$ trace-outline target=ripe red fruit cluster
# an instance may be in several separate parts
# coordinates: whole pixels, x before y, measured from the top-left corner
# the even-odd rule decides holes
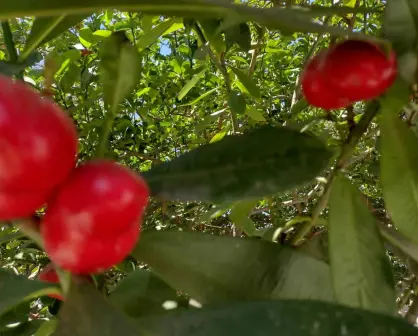
[[[301,82],[303,94],[310,105],[327,109],[336,109],[346,107],[358,101],[371,99],[379,96],[385,92],[387,88],[391,86],[396,78],[397,74],[397,63],[396,56],[392,50],[387,54],[375,44],[369,41],[361,40],[347,40],[333,46],[327,50],[322,51],[308,61],[302,74]]]
[[[88,274],[103,271],[122,261],[131,251],[139,236],[140,222],[150,192],[143,178],[127,168],[108,160],[93,160],[75,168],[78,136],[71,119],[57,106],[34,91],[23,83],[14,81],[5,77],[0,77],[0,221],[28,217],[43,205],[47,204],[47,210],[41,221],[40,230],[46,250],[54,264],[66,270],[79,274]]]

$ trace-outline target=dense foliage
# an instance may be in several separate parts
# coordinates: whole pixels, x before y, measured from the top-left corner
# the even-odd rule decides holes
[[[123,2],[108,0],[3,0],[0,4],[0,73],[8,78],[0,79],[0,217],[4,220],[0,232],[0,335],[92,335],[418,335],[415,325],[418,314],[418,180],[416,134],[418,4],[413,0],[276,1],[270,0],[127,0]],[[9,220],[5,201],[12,182],[27,191],[57,187],[73,156],[61,150],[69,136],[63,130],[48,127],[49,111],[37,107],[41,96],[52,101],[68,114],[78,130],[78,166],[102,156],[126,166],[142,176],[151,191],[136,246],[137,227],[124,241],[131,254],[112,268],[86,276],[73,276],[65,271],[79,271],[114,263],[114,229],[130,223],[130,213],[121,210],[115,195],[133,181],[113,175],[112,199],[96,199],[87,182],[92,176],[67,181],[70,191],[55,204],[28,216],[17,201],[12,205],[25,212]],[[27,158],[28,179],[3,179],[14,167],[4,159],[9,139],[31,135],[32,125],[20,117],[6,128],[3,116],[19,114],[22,109],[30,119],[35,112],[42,130],[57,149],[40,170]],[[56,226],[68,206],[78,211],[95,209],[94,232],[86,238],[78,265],[54,270],[57,243],[66,233]],[[322,62],[330,64],[321,75],[316,67],[308,85],[321,76],[322,92],[304,95],[303,74],[310,59],[346,40],[367,40],[373,51],[357,48],[359,41]],[[39,92],[35,98],[24,93],[10,95],[6,84],[12,78]],[[367,80],[383,74],[389,67],[392,73],[375,87]],[[342,78],[353,73],[361,79],[353,90]],[[142,206],[147,193],[136,190]],[[43,249],[47,229],[49,253]],[[100,242],[94,256],[89,251]]]

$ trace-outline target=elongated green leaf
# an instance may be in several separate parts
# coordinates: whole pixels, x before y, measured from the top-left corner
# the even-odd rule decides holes
[[[281,301],[264,301],[252,303],[242,303],[211,308],[205,308],[193,311],[170,314],[162,318],[150,318],[137,320],[137,324],[146,331],[146,335],[151,336],[209,336],[216,335],[223,336],[232,335],[251,336],[258,335],[303,336],[367,336],[371,335],[388,336],[414,336],[418,334],[415,328],[402,319],[373,313],[365,310],[355,309],[329,303],[307,300],[285,300]]]
[[[128,318],[116,309],[89,283],[72,283],[65,303],[61,309],[59,315],[59,321],[54,336],[121,336],[136,336],[140,335],[138,328],[134,326]]]
[[[199,147],[171,161],[156,166],[143,174],[149,185],[154,195],[158,195],[168,199],[193,200],[208,200],[222,202],[228,200],[239,200],[261,197],[290,189],[308,182],[315,178],[327,165],[331,157],[331,153],[320,140],[307,134],[283,127],[274,128],[269,126],[264,126],[243,135],[235,135],[227,136],[220,141]]]
[[[244,86],[250,94],[252,96],[257,99],[260,99],[261,97],[260,91],[257,85],[256,84],[247,74],[240,70],[235,68],[231,68],[231,69],[235,74],[238,78],[239,80]]]
[[[0,269],[0,315],[9,309],[23,301],[43,295],[50,294],[60,294],[55,285],[44,283],[34,280],[30,280],[22,276],[18,276],[6,270]]]
[[[409,129],[405,123],[398,118],[398,114],[403,106],[408,102],[408,94],[405,90],[405,97],[395,95],[381,98],[381,147],[380,169],[381,183],[386,207],[398,230],[414,242],[418,242],[418,155],[417,138],[411,129]]]
[[[236,92],[237,91],[232,90],[229,94],[228,99],[228,104],[233,112],[239,115],[244,114],[246,110],[246,102],[244,97]]]
[[[391,266],[387,258],[385,249],[373,216],[369,211],[359,191],[343,176],[339,175],[333,187],[330,200],[329,233],[329,252],[334,291],[338,302],[347,305],[357,308],[362,308],[392,315],[396,313],[396,298],[394,290],[394,284],[391,272]]]
[[[176,300],[177,296],[176,291],[163,282],[163,281],[156,277],[148,270],[139,269],[125,277],[110,294],[109,299],[114,305],[122,310],[131,317],[136,317],[153,314],[161,314],[167,311],[162,306],[166,300]]]
[[[249,107],[248,107],[246,112],[249,117],[254,120],[260,122],[265,122],[266,120],[261,112],[258,111],[256,107],[251,106]]]
[[[234,238],[225,236],[221,237],[198,233],[180,232],[169,232],[162,232],[144,233],[139,243],[132,254],[137,259],[147,263],[155,273],[175,289],[184,291],[200,302],[205,303],[224,302],[232,300],[249,300],[291,298],[306,298],[326,300],[332,300],[333,296],[328,265],[305,254],[279,245],[255,239]]]
[[[116,112],[117,107],[130,92],[137,83],[140,76],[140,57],[138,52],[134,46],[129,41],[126,37],[123,32],[117,32],[106,40],[102,47],[101,72],[101,81],[103,85],[104,95],[106,103],[110,106],[112,113]]]
[[[150,14],[160,14],[196,18],[214,18],[234,16],[239,18],[240,22],[252,21],[257,22],[269,28],[283,30],[287,32],[293,31],[321,33],[327,32],[334,35],[364,37],[364,35],[339,28],[317,23],[312,20],[313,17],[336,13],[340,13],[342,15],[364,11],[369,12],[374,9],[354,8],[316,7],[314,11],[295,9],[273,8],[258,8],[231,3],[226,1],[200,0],[181,0],[173,2],[172,0],[126,0],[122,3],[118,0],[39,0],[35,2],[24,0],[16,0],[3,3],[0,9],[0,19],[13,17],[36,16],[57,16],[66,13],[70,14],[91,13],[95,11],[100,11],[104,8],[115,8],[128,11],[138,11]]]
[[[385,37],[394,43],[394,45],[398,52],[402,52],[412,48],[416,45],[417,39],[417,27],[410,6],[410,0],[388,0],[385,9],[383,29]]]
[[[255,233],[256,229],[255,224],[249,217],[250,213],[258,202],[257,200],[248,200],[246,201],[241,201],[235,204],[231,210],[229,217],[232,222],[247,235],[251,236]]]
[[[176,23],[176,19],[169,19],[164,21],[149,31],[144,32],[144,33],[138,41],[136,46],[140,49],[144,49],[146,48],[157,41],[172,25]]]
[[[87,15],[58,15],[60,16],[46,17],[39,17],[35,19],[32,26],[31,31],[26,43],[23,51],[19,58],[20,60],[24,60],[28,57],[31,52],[39,47],[43,44],[49,41],[58,36],[62,33],[75,25],[84,19]]]
[[[197,83],[204,75],[206,71],[206,66],[204,69],[192,77],[193,78],[189,80],[180,91],[178,95],[178,99],[181,100],[187,95],[187,94]]]
[[[34,336],[51,336],[54,332],[56,328],[57,322],[57,320],[49,320],[42,323],[42,324],[36,332]]]
[[[189,106],[194,105],[201,100],[205,98],[213,93],[219,89],[217,87],[206,92],[199,97],[188,103],[179,106]]]
[[[209,42],[209,45],[213,47],[217,54],[219,54],[226,51],[225,43],[224,39],[219,30],[220,22],[221,21],[217,19],[213,19],[211,20],[200,20],[199,23],[202,28],[202,29],[207,41]]]

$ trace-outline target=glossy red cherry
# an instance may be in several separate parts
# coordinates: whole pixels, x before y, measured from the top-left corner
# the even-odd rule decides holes
[[[94,273],[108,268],[124,259],[133,247],[138,236],[140,222],[144,209],[148,202],[149,190],[144,180],[140,176],[129,169],[114,162],[106,160],[95,160],[87,163],[75,169],[68,179],[60,188],[48,204],[47,210],[41,225],[41,233],[44,239],[46,251],[55,264],[65,269],[79,274]],[[130,235],[126,236],[127,231],[131,231]],[[89,256],[94,256],[91,262]]]
[[[45,203],[49,193],[16,193],[4,192],[0,191],[0,220],[6,220],[22,218],[26,218],[32,215],[36,209],[41,208]]]
[[[38,279],[41,281],[49,283],[59,283],[60,281],[55,269],[54,265],[50,262],[49,264],[45,266],[39,274]],[[62,301],[64,300],[63,296],[62,296],[58,294],[49,294],[48,296]]]
[[[368,100],[380,96],[392,85],[396,78],[397,74],[397,63],[395,53],[391,50],[388,55],[374,43],[363,40],[347,40],[333,46],[327,53],[323,69],[323,75],[327,80],[335,95],[339,96],[343,96],[353,101]]]
[[[99,234],[101,233],[83,236],[81,232],[80,236],[74,232],[68,232],[64,226],[58,225],[53,225],[42,231],[46,246],[46,250],[53,261],[62,268],[71,272],[79,275],[100,273],[123,261],[133,249],[139,237],[140,227],[139,222],[135,222],[117,235],[104,237]]]
[[[77,149],[77,135],[75,127],[69,117],[57,106],[49,100],[43,98],[31,88],[22,82],[14,82],[9,78],[0,75],[0,190],[4,193],[48,193],[65,180],[75,164]]]
[[[324,63],[326,62],[326,53],[322,52],[310,59],[306,65],[301,77],[302,91],[306,100],[310,105],[329,110],[341,108],[348,106],[352,103],[349,99],[337,95],[333,92],[333,88],[328,83],[323,72]]]

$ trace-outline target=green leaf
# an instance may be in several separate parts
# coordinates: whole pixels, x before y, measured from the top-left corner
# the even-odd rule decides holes
[[[258,200],[244,200],[246,201],[241,201],[235,204],[231,210],[229,214],[229,219],[234,223],[236,227],[243,231],[246,235],[251,236],[255,233],[256,229],[255,223],[249,218],[250,213],[254,208],[258,202]]]
[[[252,96],[257,99],[260,99],[261,97],[260,91],[258,87],[251,77],[250,78],[247,74],[240,70],[236,68],[231,67],[231,69],[235,74],[238,78],[239,80],[244,86],[250,94]]]
[[[236,43],[242,50],[247,51],[251,49],[251,33],[248,24],[244,22],[237,25],[235,24],[229,26],[224,30],[225,36],[226,41],[228,46],[229,47]]]
[[[230,135],[215,143],[201,146],[168,162],[155,166],[150,170],[143,173],[154,195],[169,199],[211,201],[243,200],[249,198],[258,198],[290,189],[304,184],[314,179],[328,164],[332,154],[320,140],[307,134],[283,127],[264,126],[241,135]]]
[[[202,29],[207,41],[209,41],[209,45],[213,47],[217,54],[220,54],[226,50],[225,46],[225,42],[218,28],[219,28],[220,24],[220,20],[216,19],[212,19],[210,20],[200,20],[199,23],[202,28]]]
[[[217,142],[221,140],[225,137],[228,132],[228,130],[224,130],[224,131],[219,132],[214,135],[211,139],[209,143],[211,144]]]
[[[20,60],[24,60],[36,49],[58,36],[84,19],[88,15],[58,15],[60,16],[39,17],[35,18],[28,38],[26,42],[25,47],[22,53],[19,57]]]
[[[42,323],[42,324],[36,332],[34,336],[51,336],[54,332],[56,328],[57,324],[57,320],[50,320]]]
[[[250,300],[292,298],[306,298],[326,300],[332,300],[333,296],[328,265],[305,254],[279,245],[255,239],[247,239],[188,232],[164,231],[166,232],[148,232],[144,233],[132,254],[135,258],[148,264],[156,275],[160,277],[172,287],[187,293],[193,298],[202,303],[216,303],[237,300]]]
[[[197,83],[204,75],[207,69],[206,66],[204,69],[192,77],[192,79],[188,81],[180,91],[178,95],[178,99],[181,100],[187,95],[187,94]]]
[[[149,31],[145,31],[144,33],[137,42],[137,47],[140,49],[144,49],[148,47],[152,44],[156,42],[168,29],[178,21],[178,19],[167,19],[153,28]]]
[[[416,46],[417,38],[417,26],[411,11],[410,4],[411,1],[407,0],[388,0],[386,4],[383,25],[383,30],[384,36],[394,44],[395,49],[399,52],[403,52],[411,49]]]
[[[103,85],[104,95],[105,100],[113,112],[116,111],[117,107],[132,90],[139,80],[140,76],[140,68],[141,62],[139,54],[135,47],[130,42],[122,32],[115,33],[104,42],[101,51],[101,81]]]
[[[138,317],[153,314],[161,314],[166,312],[162,305],[166,300],[176,300],[177,296],[176,291],[170,287],[160,279],[156,277],[148,270],[139,269],[132,273],[131,273],[121,281],[111,293],[109,297],[110,302],[122,310],[128,315],[132,317]]]
[[[350,306],[393,315],[397,312],[396,299],[390,263],[374,218],[366,206],[365,200],[357,189],[343,176],[339,174],[333,186],[330,199],[329,222],[329,248],[331,271],[335,295],[338,302]]]
[[[407,89],[403,97],[395,93],[381,98],[381,117],[380,121],[381,133],[380,181],[382,186],[385,204],[388,211],[397,229],[407,237],[417,243],[418,241],[418,166],[417,168],[418,156],[417,137],[413,132],[403,121],[399,119],[398,114],[409,99]]]
[[[236,92],[237,91],[232,90],[229,94],[228,99],[228,104],[233,112],[240,115],[245,113],[246,109],[246,102],[244,97]]]
[[[77,284],[72,282],[66,301],[60,310],[59,317],[59,321],[54,336],[122,336],[136,336],[140,335],[139,328],[135,327],[130,320],[116,309],[89,283],[82,282]]]
[[[252,106],[248,106],[250,107],[247,107],[246,114],[252,119],[259,122],[265,122],[266,120],[261,112],[258,111],[256,107]]]
[[[34,280],[30,280],[23,276],[18,276],[6,270],[0,269],[0,315],[9,309],[24,301],[44,295],[49,294],[59,294],[56,285],[41,282]]]
[[[213,93],[219,89],[217,87],[206,92],[197,98],[190,102],[179,106],[189,106],[194,105],[201,100],[205,98]]]
[[[197,221],[199,223],[205,222],[209,222],[212,220],[221,216],[231,209],[233,205],[233,202],[224,202],[224,203],[217,205],[215,205],[200,217]]]
[[[400,318],[378,314],[371,312],[313,300],[284,300],[282,301],[267,301],[231,304],[185,312],[173,313],[161,318],[146,318],[137,320],[137,324],[144,329],[147,336],[207,336],[218,335],[222,336],[231,335],[249,336],[258,335],[303,336],[370,336],[374,335],[385,336],[417,336],[417,329]]]
[[[309,106],[307,102],[303,97],[302,99],[298,100],[291,108],[291,109],[290,113],[293,115],[298,114],[308,107]]]

